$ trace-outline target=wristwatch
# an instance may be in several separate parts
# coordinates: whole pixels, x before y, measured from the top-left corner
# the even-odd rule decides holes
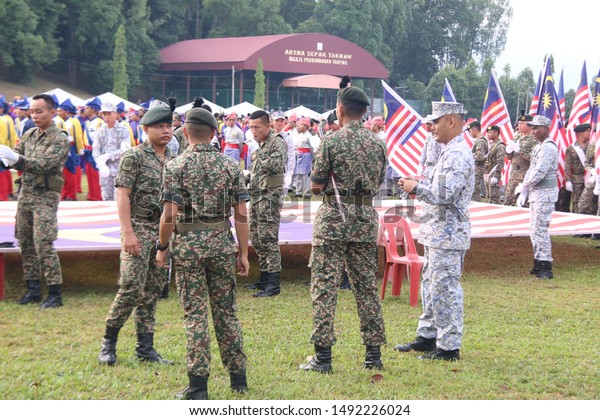
[[[160,240],[157,240],[156,243],[156,249],[159,251],[164,251],[169,248],[169,244],[168,242],[163,246],[161,246]]]
[[[417,195],[417,189],[418,185],[415,185],[415,189],[414,187],[410,192],[411,195]]]

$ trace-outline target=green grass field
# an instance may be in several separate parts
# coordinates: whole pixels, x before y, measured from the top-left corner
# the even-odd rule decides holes
[[[374,373],[361,369],[364,352],[359,335],[355,301],[350,291],[341,291],[336,320],[337,343],[333,349],[334,374],[326,376],[296,369],[313,351],[309,339],[311,328],[311,304],[308,288],[302,284],[309,279],[308,246],[283,247],[282,295],[268,299],[256,299],[242,286],[256,280],[256,258],[252,260],[251,277],[239,279],[238,313],[243,325],[250,391],[242,397],[230,392],[228,375],[221,363],[215,339],[211,344],[213,356],[209,389],[211,399],[472,399],[598,399],[600,395],[600,354],[597,331],[600,320],[600,271],[598,243],[590,240],[560,237],[554,238],[555,280],[541,281],[530,276],[531,248],[528,238],[487,239],[475,240],[467,256],[463,284],[465,292],[465,331],[460,363],[420,361],[415,354],[401,354],[393,351],[393,345],[413,338],[420,309],[409,307],[405,283],[400,297],[392,297],[389,289],[383,307],[388,343],[383,350],[384,368],[381,381],[373,380]],[[22,307],[14,303],[24,292],[20,255],[6,256],[6,300],[0,304],[0,394],[3,399],[168,399],[187,384],[182,316],[173,286],[170,298],[160,301],[157,312],[156,347],[163,356],[176,362],[175,366],[156,366],[140,363],[135,358],[135,335],[131,319],[122,331],[118,345],[118,364],[114,367],[98,366],[96,359],[104,329],[104,320],[117,288],[118,252],[61,254],[64,278],[64,308],[42,311],[35,306]]]

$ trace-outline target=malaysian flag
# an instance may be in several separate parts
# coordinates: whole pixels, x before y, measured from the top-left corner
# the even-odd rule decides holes
[[[564,91],[564,80],[563,75],[564,69],[563,69],[560,76],[557,95],[558,95],[560,114],[563,124],[563,126],[566,120],[566,103]]]
[[[492,71],[485,98],[481,120],[482,130],[486,130],[487,126],[495,125],[500,128],[500,140],[506,144],[514,138],[512,124],[510,118],[495,72]],[[508,185],[511,161],[505,158],[502,174],[502,184]]]
[[[569,121],[566,129],[567,141],[569,145],[574,144],[576,140],[576,136],[573,130],[575,126],[590,122],[591,112],[590,97],[589,88],[587,82],[586,62],[584,61],[581,73],[579,86],[575,95]]]
[[[441,102],[458,102],[454,94],[449,82],[447,78],[445,78],[445,83],[441,99]],[[463,136],[469,148],[472,148],[473,144],[473,139],[470,134],[466,127],[467,127],[470,121],[468,121],[464,124],[463,131]]]
[[[536,85],[531,103],[529,113],[529,115],[535,116],[537,113],[539,104],[540,94],[543,82],[543,77],[546,71],[546,59],[542,70],[539,75],[537,84]]]
[[[565,132],[560,114],[558,95],[557,94],[554,85],[554,81],[551,72],[549,60],[546,65],[546,70],[544,79],[544,83],[540,92],[540,98],[538,110],[538,115],[542,115],[547,117],[552,121],[549,137],[554,140],[558,147],[559,154],[558,165],[558,183],[560,189],[564,185],[565,165],[565,154],[567,146],[567,142]]]
[[[385,129],[389,163],[401,176],[408,176],[417,174],[419,167],[419,162],[422,152],[427,132],[420,115],[407,103],[388,85],[382,80],[384,96],[384,107]]]

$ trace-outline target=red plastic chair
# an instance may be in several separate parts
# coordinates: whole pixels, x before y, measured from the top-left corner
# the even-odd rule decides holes
[[[402,281],[406,276],[410,281],[410,294],[409,301],[411,306],[417,306],[419,290],[421,270],[424,264],[424,258],[418,255],[414,241],[407,220],[401,216],[397,215],[386,215],[380,218],[380,241],[384,243],[386,254],[386,262],[381,294],[381,299],[384,300],[389,275],[391,271],[393,277],[392,290],[392,296],[399,296],[401,291]],[[404,255],[399,255],[399,248],[402,250]]]

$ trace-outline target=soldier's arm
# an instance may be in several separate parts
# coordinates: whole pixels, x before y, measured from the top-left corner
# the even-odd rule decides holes
[[[504,148],[501,144],[497,149],[497,168],[495,173],[497,178],[500,178],[501,176],[502,171],[504,167],[504,160],[506,153],[505,146]]]
[[[277,141],[275,147],[269,151],[260,148],[256,150],[256,156],[260,161],[262,167],[266,169],[269,174],[283,174],[285,169],[285,165],[287,161],[287,147],[282,139],[281,141]]]
[[[101,128],[96,132],[96,137],[93,142],[92,147],[92,155],[95,160],[103,154],[103,145],[104,137],[101,133]]]
[[[530,139],[527,141],[522,141],[520,146],[521,146],[519,153],[522,159],[528,162],[532,161],[531,160],[531,156],[536,144],[534,140]]]
[[[468,185],[467,178],[472,175],[469,163],[465,157],[458,152],[454,152],[443,163],[441,172],[437,178],[436,182],[431,184],[429,180],[422,180],[418,182],[416,198],[429,204],[436,205],[443,205],[454,204],[460,195],[460,191],[464,189]]]
[[[15,169],[36,174],[47,174],[59,170],[61,171],[67,159],[69,152],[69,144],[67,135],[62,131],[54,140],[43,155],[33,157],[31,156],[26,157],[20,153],[20,149],[14,150],[21,155],[17,163],[12,167]]]
[[[329,158],[329,147],[332,137],[324,138],[318,151],[314,159],[310,178],[311,182],[311,190],[313,194],[317,195],[324,191],[329,182],[331,164]]]
[[[116,150],[109,153],[109,159],[114,161],[119,160],[125,151],[131,148],[131,144],[130,140],[129,135],[126,129],[121,129],[123,130],[119,130],[120,139],[119,143],[120,147]]]
[[[132,193],[131,189],[124,187],[118,187],[116,199],[119,219],[123,236],[123,240],[122,247],[124,251],[132,255],[137,256],[139,255],[141,249],[141,245],[133,230],[131,215],[131,204],[130,202]]]

